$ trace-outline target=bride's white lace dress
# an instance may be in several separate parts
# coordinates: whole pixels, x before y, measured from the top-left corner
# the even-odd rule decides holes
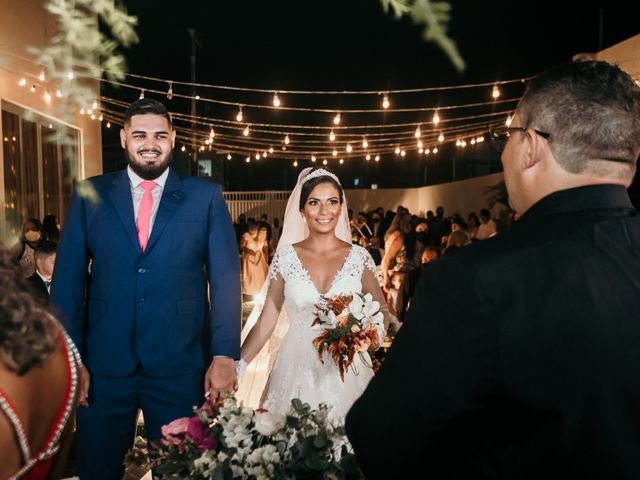
[[[318,326],[312,327],[315,316],[315,307],[323,297],[371,292],[380,303],[383,313],[388,314],[375,274],[376,267],[369,253],[363,247],[352,245],[342,266],[335,276],[327,292],[318,292],[308,272],[304,267],[293,246],[288,245],[278,251],[271,264],[269,273],[272,287],[276,290],[283,288],[284,303],[290,320],[290,326],[282,341],[265,390],[263,407],[270,411],[284,413],[290,406],[292,398],[299,398],[315,409],[322,402],[332,407],[331,416],[343,418],[357,398],[362,394],[373,375],[373,370],[362,363],[358,354],[354,358],[354,365],[357,369],[358,375],[351,368],[345,373],[343,381],[335,364],[325,352],[323,364],[311,341],[321,333]]]

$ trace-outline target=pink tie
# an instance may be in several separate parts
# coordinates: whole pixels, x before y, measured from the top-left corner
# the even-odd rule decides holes
[[[153,205],[153,201],[152,192],[156,185],[156,183],[151,181],[144,181],[139,185],[143,188],[144,192],[139,208],[137,220],[137,225],[139,242],[143,253],[149,240],[150,221]]]

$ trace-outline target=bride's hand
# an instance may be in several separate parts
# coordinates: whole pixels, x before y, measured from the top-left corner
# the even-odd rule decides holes
[[[228,357],[214,357],[206,374],[204,387],[206,396],[207,392],[211,398],[216,399],[220,393],[234,393],[237,389],[238,385],[235,364],[233,359]]]

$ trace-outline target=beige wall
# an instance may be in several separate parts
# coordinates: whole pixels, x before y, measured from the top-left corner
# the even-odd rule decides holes
[[[455,213],[459,213],[465,217],[472,211],[478,212],[482,208],[488,208],[487,200],[484,192],[486,187],[495,185],[503,180],[502,172],[472,179],[425,187],[404,189],[358,190],[345,190],[349,208],[355,212],[372,210],[379,206],[394,210],[401,205],[406,207],[413,213],[424,216],[428,210],[434,210],[439,206],[444,206],[446,216]]]
[[[57,86],[46,82],[34,93],[30,92],[29,83],[24,87],[18,87],[18,81],[23,77],[32,82],[37,80],[27,75],[38,75],[42,67],[33,62],[34,56],[26,52],[28,46],[45,46],[56,32],[55,20],[44,8],[45,0],[0,0],[0,103],[8,102],[60,123],[64,123],[79,130],[80,134],[79,169],[77,173],[79,178],[84,178],[102,173],[102,148],[100,123],[78,114],[67,122],[63,122],[59,117],[57,109],[60,100],[55,97]],[[4,198],[3,151],[0,147],[0,226],[4,227]],[[44,99],[44,91],[47,87],[54,96],[48,104]],[[93,86],[98,98],[99,86],[96,81]],[[0,234],[5,229],[0,227]],[[0,117],[0,133],[2,128]]]
[[[597,59],[609,62],[617,65],[631,75],[636,81],[640,81],[640,33],[626,40],[601,51],[596,54]]]

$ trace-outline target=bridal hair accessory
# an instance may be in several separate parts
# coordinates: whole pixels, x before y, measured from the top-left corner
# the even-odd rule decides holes
[[[315,178],[324,176],[328,176],[335,180],[339,185],[341,185],[339,180],[337,176],[331,172],[327,170],[321,168],[313,171],[305,177],[302,183],[303,184]]]

